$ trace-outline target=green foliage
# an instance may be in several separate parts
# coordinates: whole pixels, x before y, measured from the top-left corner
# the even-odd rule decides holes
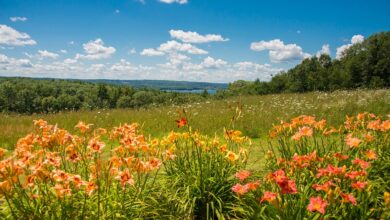
[[[75,111],[83,109],[129,108],[140,108],[152,105],[158,105],[181,104],[189,102],[202,100],[207,97],[199,94],[194,94],[167,92],[153,89],[140,88],[136,89],[125,85],[95,84],[86,82],[70,80],[56,80],[20,78],[0,78],[0,112],[13,112],[30,114],[37,113],[54,113],[62,111]]]
[[[343,125],[336,129],[326,126],[326,120],[316,121],[314,117],[308,116],[301,116],[275,126],[269,135],[277,140],[275,144],[271,144],[266,156],[266,169],[270,172],[256,177],[250,177],[249,180],[258,179],[263,182],[257,191],[247,192],[240,197],[247,219],[389,219],[388,208],[390,201],[386,196],[390,190],[389,167],[389,125],[390,121],[387,116],[382,118],[369,113],[362,113],[357,116],[349,116]],[[323,212],[309,209],[310,198],[320,197],[326,203]],[[294,186],[291,192],[285,190],[290,184],[286,185],[286,181],[292,181]],[[275,197],[267,197],[265,192],[271,192]],[[356,183],[364,184],[357,188]]]
[[[333,91],[339,89],[370,88],[382,88],[390,86],[390,31],[373,35],[361,43],[354,45],[345,51],[341,59],[336,59],[332,60],[328,55],[322,55],[319,57],[313,57],[303,60],[302,63],[287,71],[279,73],[272,78],[270,82],[261,82],[257,80],[253,82],[249,82],[240,80],[233,83],[229,84],[228,90],[235,94],[264,94],[288,92],[328,91]]]

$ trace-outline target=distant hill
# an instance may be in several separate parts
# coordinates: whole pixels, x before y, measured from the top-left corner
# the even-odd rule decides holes
[[[94,83],[101,83],[119,85],[129,85],[136,88],[151,88],[163,90],[201,90],[205,89],[210,90],[226,89],[228,86],[228,84],[220,83],[197,82],[183,81],[158,80],[118,80],[98,79],[91,79],[87,80],[81,80]]]
[[[166,91],[167,90],[215,90],[227,89],[228,85],[229,84],[223,83],[195,82],[187,81],[158,80],[122,80],[100,79],[70,79],[48,78],[30,78],[37,80],[56,80],[75,81],[88,82],[98,84],[106,84],[127,86],[131,86],[135,88],[148,88],[162,90]],[[0,76],[0,78],[27,78],[25,77],[4,77]]]

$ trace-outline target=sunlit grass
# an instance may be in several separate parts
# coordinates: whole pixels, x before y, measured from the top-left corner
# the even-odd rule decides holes
[[[330,93],[316,92],[301,94],[283,94],[259,96],[252,96],[236,97],[223,100],[212,100],[200,103],[193,103],[182,106],[169,106],[135,110],[131,109],[99,110],[61,113],[44,115],[30,115],[0,114],[0,146],[11,150],[18,139],[33,130],[32,120],[42,118],[52,124],[56,124],[65,129],[72,130],[79,120],[91,123],[96,127],[110,128],[126,122],[138,122],[142,127],[143,132],[154,137],[159,137],[176,128],[175,120],[177,116],[177,109],[185,108],[190,114],[189,120],[194,129],[198,129],[210,136],[221,135],[224,127],[228,125],[237,106],[241,104],[243,114],[241,119],[236,122],[235,128],[242,131],[246,135],[252,138],[264,140],[273,124],[278,123],[283,119],[287,119],[301,114],[312,115],[326,119],[330,125],[338,124],[344,121],[346,115],[350,115],[366,111],[378,114],[388,114],[390,110],[390,90],[358,90],[354,91],[338,91]],[[260,145],[267,144],[260,141]]]

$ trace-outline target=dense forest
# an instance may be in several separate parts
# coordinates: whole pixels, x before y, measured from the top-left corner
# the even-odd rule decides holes
[[[314,56],[304,60],[298,65],[288,71],[277,74],[268,83],[257,80],[253,82],[240,80],[229,84],[228,89],[223,89],[224,84],[200,84],[195,86],[208,86],[211,88],[220,87],[215,95],[209,95],[206,90],[203,94],[188,94],[162,91],[158,89],[148,88],[136,88],[120,81],[107,82],[98,80],[91,82],[72,80],[15,78],[0,78],[0,112],[35,113],[47,113],[71,110],[106,108],[138,108],[153,105],[179,104],[204,100],[206,98],[224,98],[229,96],[251,94],[264,94],[290,92],[329,91],[340,89],[371,88],[382,88],[390,86],[390,31],[373,35],[361,43],[355,44],[345,51],[341,59],[331,59],[329,55]],[[195,85],[188,82],[184,82],[173,86],[177,89],[187,85]],[[168,82],[150,81],[158,84],[164,88],[170,85]],[[136,82],[143,87],[146,82]]]
[[[298,65],[286,72],[282,72],[274,76],[270,82],[262,82],[258,80],[253,82],[245,81],[239,81],[229,84],[228,90],[219,92],[219,96],[242,94],[262,94],[290,92],[327,91],[331,91],[339,89],[372,88],[381,88],[390,86],[390,32],[383,32],[371,36],[361,43],[355,44],[345,51],[341,59],[332,59],[327,55],[322,55],[319,57],[314,56],[304,60]]]
[[[50,113],[62,111],[74,111],[82,109],[113,108],[135,108],[146,107],[152,105],[156,105],[179,104],[198,101],[202,100],[208,94],[190,94],[166,92],[154,89],[142,88],[137,89],[130,86],[126,86],[86,82],[71,80],[47,79],[41,80],[26,78],[0,78],[0,112],[35,113]]]

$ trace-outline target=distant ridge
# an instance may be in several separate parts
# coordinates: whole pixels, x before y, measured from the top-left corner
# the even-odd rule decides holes
[[[150,88],[162,90],[210,90],[227,89],[228,85],[229,84],[223,83],[197,82],[185,81],[161,80],[124,80],[102,79],[73,79],[51,78],[45,78],[23,77],[10,77],[0,76],[0,78],[27,78],[37,80],[57,80],[72,81],[76,81],[94,83],[99,83],[115,85],[124,85],[131,86],[137,88]]]

